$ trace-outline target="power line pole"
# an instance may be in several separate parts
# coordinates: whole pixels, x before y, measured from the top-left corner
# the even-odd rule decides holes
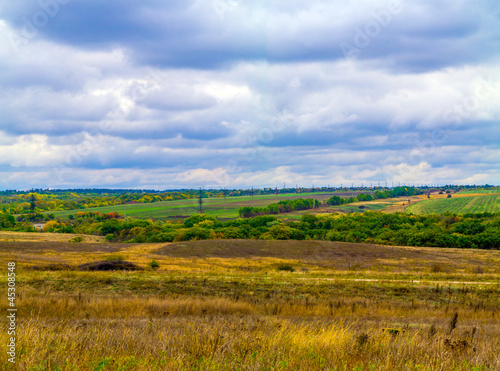
[[[224,198],[224,202],[225,210],[227,210],[226,195],[226,190],[224,187],[223,194]]]

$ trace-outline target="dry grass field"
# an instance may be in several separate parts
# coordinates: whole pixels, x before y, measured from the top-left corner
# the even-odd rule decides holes
[[[0,234],[0,263],[2,267],[2,285],[6,288],[7,262],[17,262],[17,304],[18,309],[17,364],[13,367],[3,359],[1,369],[12,370],[495,370],[500,369],[500,251],[396,247],[315,241],[210,240],[165,244],[113,244],[95,240],[79,243],[68,242],[72,235],[24,234]],[[80,271],[77,265],[102,260],[127,260],[145,269],[137,271]],[[3,355],[9,338],[3,330],[0,339]],[[148,267],[153,259],[160,265],[156,270]],[[7,301],[1,300],[1,310],[6,313]]]

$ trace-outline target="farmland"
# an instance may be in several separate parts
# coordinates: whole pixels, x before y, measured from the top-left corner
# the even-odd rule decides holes
[[[500,195],[496,194],[486,194],[482,195],[458,197],[424,200],[407,208],[407,212],[411,212],[417,214],[432,214],[430,213],[442,214],[447,212],[460,214],[469,213],[478,213],[487,212],[494,213],[500,211]]]
[[[361,193],[369,193],[369,191],[355,191],[351,192],[308,193],[298,193],[271,195],[239,196],[233,197],[203,198],[203,212],[211,216],[215,216],[221,218],[234,218],[238,217],[238,211],[240,207],[249,206],[260,207],[283,200],[301,198],[312,198],[321,201],[325,201],[333,195],[346,196],[355,196]],[[86,211],[105,213],[117,212],[121,215],[142,219],[156,219],[160,220],[178,217],[185,217],[197,213],[199,209],[198,199],[189,199],[185,200],[169,201],[149,203],[131,204],[90,208],[83,210]],[[66,218],[70,215],[82,210],[65,210],[52,212],[57,218]],[[339,210],[353,208],[351,205],[341,208],[330,208]]]
[[[459,194],[500,194],[500,188],[496,188],[494,189],[482,189],[464,190],[460,191]]]
[[[4,266],[11,260],[17,261],[19,324],[18,344],[20,369],[55,370],[145,370],[267,369],[282,370],[305,369],[370,370],[402,369],[409,370],[494,370],[500,367],[497,350],[500,345],[499,299],[500,257],[497,251],[396,247],[320,241],[289,241],[225,240],[181,242],[172,244],[126,244],[104,243],[96,236],[78,244],[66,242],[72,235],[2,233],[0,244],[0,260]],[[145,270],[93,272],[77,270],[78,264],[112,259],[130,261]],[[153,259],[159,264],[158,270],[147,267]],[[1,332],[0,342],[7,343],[6,332]]]

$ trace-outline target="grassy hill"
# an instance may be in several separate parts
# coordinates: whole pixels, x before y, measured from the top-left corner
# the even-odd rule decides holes
[[[367,370],[366,365],[375,370],[499,370],[500,323],[498,312],[500,301],[500,256],[497,251],[462,249],[417,248],[317,241],[216,240],[161,244],[118,244],[89,239],[82,243],[70,243],[68,235],[8,233],[0,233],[0,260],[4,267],[15,260],[18,291],[15,303],[21,321],[16,333],[17,367],[28,370],[237,370],[324,370],[328,369]],[[104,260],[126,260],[144,268],[139,271],[81,271],[75,266]],[[0,336],[2,345],[10,342],[6,330]],[[7,313],[9,301],[3,300],[0,309]],[[147,267],[153,259],[159,264],[158,270]],[[3,287],[8,287],[5,273],[0,278]]]
[[[478,267],[485,271],[500,274],[500,255],[497,251],[462,249],[446,249],[427,247],[409,247],[311,240],[307,241],[225,240],[207,240],[170,243],[158,243],[138,244],[105,242],[102,237],[85,235],[82,243],[69,242],[76,235],[67,234],[5,232],[0,231],[0,262],[5,265],[14,258],[22,269],[35,265],[61,264],[72,266],[115,257],[129,261],[144,267],[153,259],[157,260],[161,267],[160,271],[171,273],[211,273],[221,271],[244,274],[251,273],[272,273],[280,262],[288,263],[310,274],[330,275],[348,271],[361,275],[388,274],[394,272],[403,272],[425,278],[425,274],[432,273],[436,264],[442,268],[438,271],[453,274],[463,274],[476,272]],[[456,279],[451,276],[446,279]]]

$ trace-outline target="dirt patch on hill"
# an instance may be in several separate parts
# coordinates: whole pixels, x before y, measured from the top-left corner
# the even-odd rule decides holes
[[[174,257],[206,258],[210,257],[227,258],[251,258],[268,257],[286,259],[297,259],[306,261],[331,260],[350,258],[363,258],[364,260],[383,259],[416,259],[422,257],[422,251],[417,249],[392,247],[377,245],[322,241],[292,241],[236,240],[215,240],[180,242],[166,245],[157,250],[152,251],[152,253]]]
[[[275,241],[253,240],[206,240],[172,243],[150,252],[152,253],[165,256],[183,258],[241,258],[248,259],[271,258],[295,260],[320,266],[357,268],[362,269],[371,268],[379,270],[385,267],[392,269],[419,268],[428,268],[435,264],[441,264],[446,269],[468,269],[479,266],[497,269],[499,264],[497,258],[494,265],[491,259],[491,253],[476,253],[469,251],[450,249],[407,247],[352,243],[321,241]]]

